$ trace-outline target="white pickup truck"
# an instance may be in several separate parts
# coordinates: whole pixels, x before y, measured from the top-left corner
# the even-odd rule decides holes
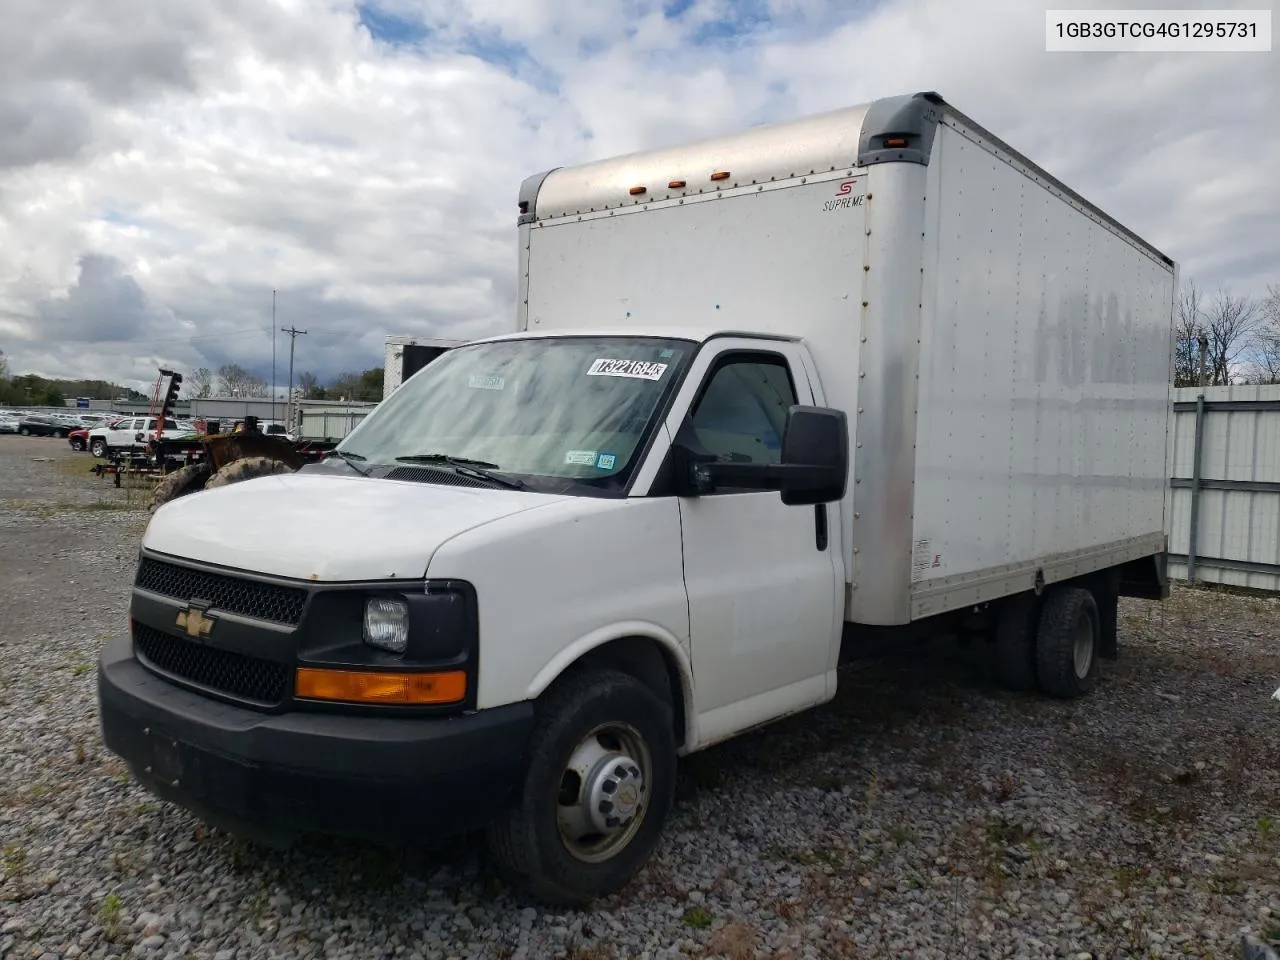
[[[105,458],[111,450],[130,449],[142,449],[154,436],[159,422],[157,417],[140,416],[120,419],[110,426],[101,426],[91,429],[88,434],[88,443],[91,454],[99,458]],[[179,425],[175,420],[167,419],[163,422],[166,434],[179,431]],[[144,440],[137,439],[139,434],[143,434]]]
[[[893,98],[689,145],[560,169],[528,179],[519,193],[519,301],[515,333],[448,349],[392,392],[320,465],[186,496],[158,509],[146,530],[131,603],[131,634],[103,650],[98,681],[104,738],[151,790],[235,831],[275,841],[309,830],[396,841],[483,827],[506,875],[548,903],[580,904],[623,887],[653,853],[671,806],[678,757],[833,698],[840,664],[868,646],[957,627],[986,633],[998,673],[1010,687],[1070,698],[1089,692],[1100,660],[1116,656],[1118,596],[1166,597],[1164,517],[1175,267],[1169,258],[931,93]]]

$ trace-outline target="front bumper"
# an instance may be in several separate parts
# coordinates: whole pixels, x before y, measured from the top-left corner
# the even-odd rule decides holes
[[[272,715],[219,702],[173,685],[146,670],[134,656],[128,638],[111,642],[100,656],[98,677],[100,719],[105,746],[122,758],[146,789],[229,831],[271,843],[286,842],[301,833],[318,833],[391,842],[425,841],[482,827],[510,802],[521,773],[527,738],[533,722],[533,704],[522,703],[451,718],[396,718],[301,712]]]

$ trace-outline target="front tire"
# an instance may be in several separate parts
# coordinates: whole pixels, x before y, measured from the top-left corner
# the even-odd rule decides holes
[[[558,907],[581,907],[624,888],[644,866],[657,847],[674,799],[677,759],[672,707],[637,679],[614,670],[596,670],[571,677],[549,691],[539,703],[537,721],[531,736],[527,766],[511,810],[488,829],[488,845],[501,871],[514,886],[546,904]]]
[[[103,438],[94,438],[90,444],[90,451],[93,456],[97,458],[105,458],[107,454],[107,444]]]
[[[1061,699],[1077,698],[1091,691],[1095,682],[1101,633],[1099,610],[1093,594],[1083,587],[1051,587],[1044,599],[1036,642],[1037,678],[1042,691],[1049,696]]]
[[[203,489],[210,477],[211,472],[208,463],[189,464],[169,474],[157,483],[153,491],[149,509],[152,513],[165,503],[177,498]]]

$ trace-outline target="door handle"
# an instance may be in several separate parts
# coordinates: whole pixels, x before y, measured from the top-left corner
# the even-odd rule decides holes
[[[828,517],[826,504],[816,504],[815,509],[815,537],[817,550],[821,552],[826,551],[828,544]]]

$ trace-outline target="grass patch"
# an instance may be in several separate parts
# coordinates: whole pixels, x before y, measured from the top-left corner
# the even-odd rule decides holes
[[[682,919],[685,925],[694,929],[704,930],[709,928],[714,921],[714,915],[708,910],[700,906],[694,906],[685,910]]]
[[[123,904],[120,898],[114,893],[109,893],[104,899],[99,912],[103,927],[104,935],[108,941],[114,941],[119,937]]]

